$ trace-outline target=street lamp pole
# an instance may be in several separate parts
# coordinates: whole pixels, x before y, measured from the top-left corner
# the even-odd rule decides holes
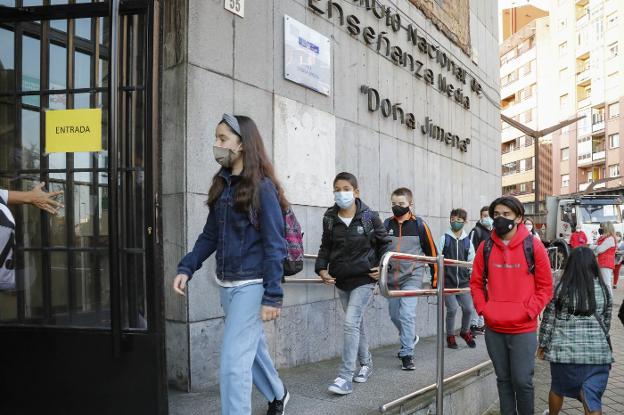
[[[501,113],[501,120],[524,133],[528,136],[532,137],[534,141],[534,156],[535,164],[534,168],[535,174],[535,183],[534,192],[535,196],[534,203],[535,215],[541,214],[539,211],[540,195],[539,175],[540,171],[540,138],[571,124],[581,119],[585,118],[585,115],[563,121],[550,127],[540,130],[534,130],[527,126]]]

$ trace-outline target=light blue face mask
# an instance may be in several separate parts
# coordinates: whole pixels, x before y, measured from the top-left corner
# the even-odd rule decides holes
[[[334,198],[337,205],[342,209],[346,209],[350,207],[354,202],[355,198],[354,196],[354,192],[350,191],[346,192],[334,192]]]
[[[489,229],[492,229],[493,225],[493,219],[489,216],[482,219],[481,218],[481,223],[486,227]]]

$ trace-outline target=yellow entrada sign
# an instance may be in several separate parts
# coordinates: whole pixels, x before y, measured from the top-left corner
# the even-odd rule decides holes
[[[72,152],[96,152],[102,150],[102,137],[101,133],[102,117],[101,109],[77,109],[73,110],[48,110],[45,114],[45,153]]]

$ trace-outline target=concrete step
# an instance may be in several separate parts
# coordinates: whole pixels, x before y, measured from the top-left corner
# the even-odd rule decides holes
[[[354,392],[347,396],[336,396],[328,392],[327,388],[336,376],[340,360],[336,359],[280,370],[280,374],[291,394],[291,399],[287,409],[287,414],[308,415],[354,415],[379,414],[380,406],[414,391],[435,383],[436,367],[435,338],[428,338],[420,341],[416,348],[414,355],[417,371],[402,371],[400,361],[396,356],[399,346],[391,346],[373,350],[374,373],[366,384],[354,384]],[[474,377],[449,385],[449,391],[454,392],[445,398],[445,412],[466,415],[478,415],[488,408],[496,398],[495,382],[492,373],[486,370],[478,377]],[[215,387],[200,393],[186,393],[171,389],[169,393],[170,415],[194,415],[219,414],[220,403],[218,388]],[[483,336],[476,336],[477,348],[471,349],[458,337],[459,350],[445,349],[445,378],[473,367],[489,359],[487,353]],[[425,413],[432,408],[435,393],[432,392],[405,406],[403,413]],[[267,403],[259,393],[254,390],[253,397],[253,414],[266,414]],[[400,413],[396,410],[388,413]]]

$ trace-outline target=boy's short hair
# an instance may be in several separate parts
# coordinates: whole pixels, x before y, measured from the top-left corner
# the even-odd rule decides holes
[[[517,217],[524,217],[525,215],[524,205],[517,198],[513,196],[503,196],[496,199],[490,204],[489,209],[489,213],[490,217],[494,217],[494,213],[495,207],[499,205],[503,205],[510,209]]]
[[[483,212],[488,212],[489,215],[489,206],[483,206],[480,211],[480,215],[482,215]]]
[[[392,192],[391,196],[405,196],[411,204],[412,201],[413,203],[413,195],[411,190],[405,187],[401,187],[396,189]]]
[[[343,180],[349,182],[353,188],[357,190],[358,188],[358,182],[356,176],[350,173],[346,172],[342,172],[338,174],[337,174],[333,182],[334,187],[339,180]]]
[[[461,208],[457,208],[450,211],[450,217],[458,217],[464,220],[465,222],[467,219],[467,212],[463,209]]]

